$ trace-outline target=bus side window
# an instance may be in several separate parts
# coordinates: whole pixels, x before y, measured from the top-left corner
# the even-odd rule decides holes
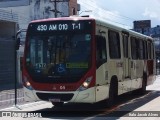
[[[143,55],[144,53],[143,57],[144,55],[144,59],[148,59],[148,57],[147,53],[148,55],[147,50],[147,41],[143,41],[143,46],[144,50]]]
[[[151,42],[148,42],[148,59],[151,59],[152,58],[151,53]]]
[[[152,55],[154,60],[155,58],[155,53],[154,55],[155,51],[154,45],[155,44],[151,43],[152,47]]]
[[[152,41],[151,44],[151,59],[154,59],[154,49]]]
[[[138,49],[139,45],[136,38],[132,37],[131,38],[131,48],[132,58],[133,60],[137,60],[138,58]]]
[[[120,59],[121,57],[120,41],[119,33],[114,31],[109,30],[108,33],[109,44],[109,48],[110,58],[113,59]]]
[[[139,58],[140,60],[144,59],[144,54],[145,50],[144,52],[143,40],[141,39],[139,39]]]
[[[96,62],[97,68],[101,66],[101,65],[107,61],[107,57],[106,46],[106,41],[105,37],[101,36],[98,36],[97,34],[96,39]]]

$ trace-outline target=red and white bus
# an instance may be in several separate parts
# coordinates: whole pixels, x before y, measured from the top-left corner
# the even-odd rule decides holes
[[[81,103],[95,103],[101,101],[106,101],[106,104],[113,105],[115,98],[124,93],[139,89],[139,92],[145,92],[147,85],[152,84],[155,79],[155,60],[154,47],[152,38],[133,31],[129,30],[89,17],[66,17],[62,18],[55,18],[40,20],[36,20],[31,22],[28,27],[27,32],[25,46],[23,65],[23,78],[25,98],[28,101],[39,101],[37,100],[51,101],[56,106],[61,106],[64,102]]]

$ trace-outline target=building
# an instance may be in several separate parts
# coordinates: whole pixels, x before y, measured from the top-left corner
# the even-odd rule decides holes
[[[150,31],[152,35],[152,37],[156,38],[159,37],[160,39],[160,25],[157,25],[157,26],[150,29]]]
[[[150,32],[151,30],[151,35],[154,39],[155,47],[157,59],[159,59],[160,61],[160,25],[156,25],[158,26],[151,28]],[[159,63],[160,63],[160,62],[159,61]]]
[[[29,22],[33,20],[40,19],[50,18],[57,17],[63,17],[72,15],[76,15],[77,13],[78,8],[77,5],[77,0],[0,0],[0,9],[2,10],[6,10],[10,12],[13,11],[11,12],[17,13],[19,17],[19,21],[18,21],[20,30],[21,29],[26,29],[28,25]]]
[[[154,38],[160,38],[160,25],[155,26],[157,27],[152,27],[151,29],[151,20],[140,20],[138,21],[134,21],[133,24],[134,28],[132,29],[135,31],[146,35],[151,36]]]
[[[14,49],[15,43],[13,39],[16,34],[17,28],[18,19],[18,15],[15,13],[11,11],[0,10],[0,91],[6,89],[10,89],[14,87],[15,73],[15,47]]]
[[[141,20],[137,21],[134,21],[133,24],[134,28],[132,29],[135,31],[149,36],[150,34],[151,24],[151,20]]]
[[[77,4],[77,0],[70,0],[69,5],[69,16],[76,15],[77,15],[77,11],[80,11],[80,6],[81,5]]]

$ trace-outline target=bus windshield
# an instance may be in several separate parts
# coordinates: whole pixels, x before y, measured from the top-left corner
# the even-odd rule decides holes
[[[26,67],[32,78],[38,82],[57,82],[75,82],[78,80],[84,75],[91,65],[91,35],[90,33],[85,33],[65,34],[61,33],[63,34],[33,34],[28,37],[28,44],[26,58]]]

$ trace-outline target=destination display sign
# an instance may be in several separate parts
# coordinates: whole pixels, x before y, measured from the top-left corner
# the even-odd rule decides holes
[[[91,30],[92,28],[92,26],[91,21],[52,21],[52,22],[50,21],[48,22],[43,22],[35,23],[31,23],[29,26],[29,32],[32,32],[30,31],[35,32],[55,32],[60,31],[58,32],[63,31],[76,31]]]

